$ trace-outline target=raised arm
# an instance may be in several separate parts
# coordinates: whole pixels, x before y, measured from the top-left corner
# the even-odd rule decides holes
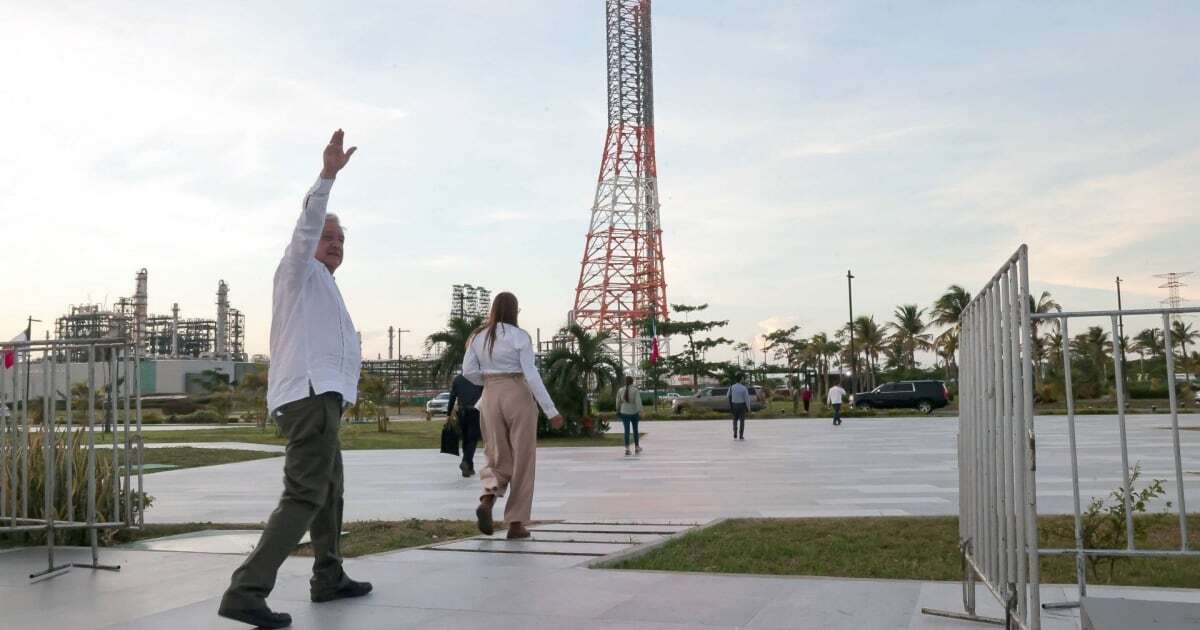
[[[356,147],[352,147],[348,150],[343,151],[344,132],[339,129],[332,136],[329,143],[323,150],[323,166],[319,178],[305,196],[302,206],[302,212],[293,232],[292,238],[285,251],[282,265],[299,270],[306,268],[309,260],[314,258],[324,225],[330,191],[337,174],[347,163],[351,155],[356,151]]]

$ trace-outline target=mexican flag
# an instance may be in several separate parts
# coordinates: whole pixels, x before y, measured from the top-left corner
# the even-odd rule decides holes
[[[3,361],[4,369],[8,369],[12,367],[15,361],[16,350],[15,347],[3,348]],[[10,343],[18,343],[28,341],[28,337],[24,331],[10,340]]]

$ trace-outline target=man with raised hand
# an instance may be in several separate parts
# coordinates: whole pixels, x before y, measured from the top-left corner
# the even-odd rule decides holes
[[[342,412],[356,400],[361,354],[356,332],[333,276],[343,259],[344,235],[338,216],[325,212],[330,191],[338,172],[345,166],[356,149],[343,150],[343,130],[337,130],[324,150],[321,176],[304,198],[303,209],[274,278],[270,347],[271,359],[267,400],[269,410],[287,441],[284,469],[284,491],[276,509],[272,512],[256,548],[235,572],[218,608],[221,616],[265,628],[282,628],[291,625],[290,614],[272,612],[265,601],[275,584],[278,569],[306,532],[310,532],[315,559],[310,586],[311,601],[322,602],[365,595],[373,589],[369,583],[352,581],[343,571],[339,545],[343,507],[343,470],[338,433]]]

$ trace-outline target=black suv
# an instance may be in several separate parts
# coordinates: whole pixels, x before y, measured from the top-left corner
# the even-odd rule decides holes
[[[870,392],[860,393],[854,396],[853,403],[856,408],[866,409],[875,408],[914,408],[925,414],[929,414],[935,409],[945,407],[949,401],[949,393],[943,381],[923,380],[921,381],[903,381],[881,385]]]

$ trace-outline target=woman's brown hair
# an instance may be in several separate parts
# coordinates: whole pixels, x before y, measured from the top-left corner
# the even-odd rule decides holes
[[[483,328],[487,330],[486,342],[490,356],[494,348],[497,328],[501,322],[516,327],[519,310],[517,298],[511,292],[500,292],[494,299],[488,319]]]
[[[633,385],[634,380],[632,376],[626,376],[625,381],[626,385],[624,389],[624,402],[630,402],[629,396],[630,396],[629,388]]]

